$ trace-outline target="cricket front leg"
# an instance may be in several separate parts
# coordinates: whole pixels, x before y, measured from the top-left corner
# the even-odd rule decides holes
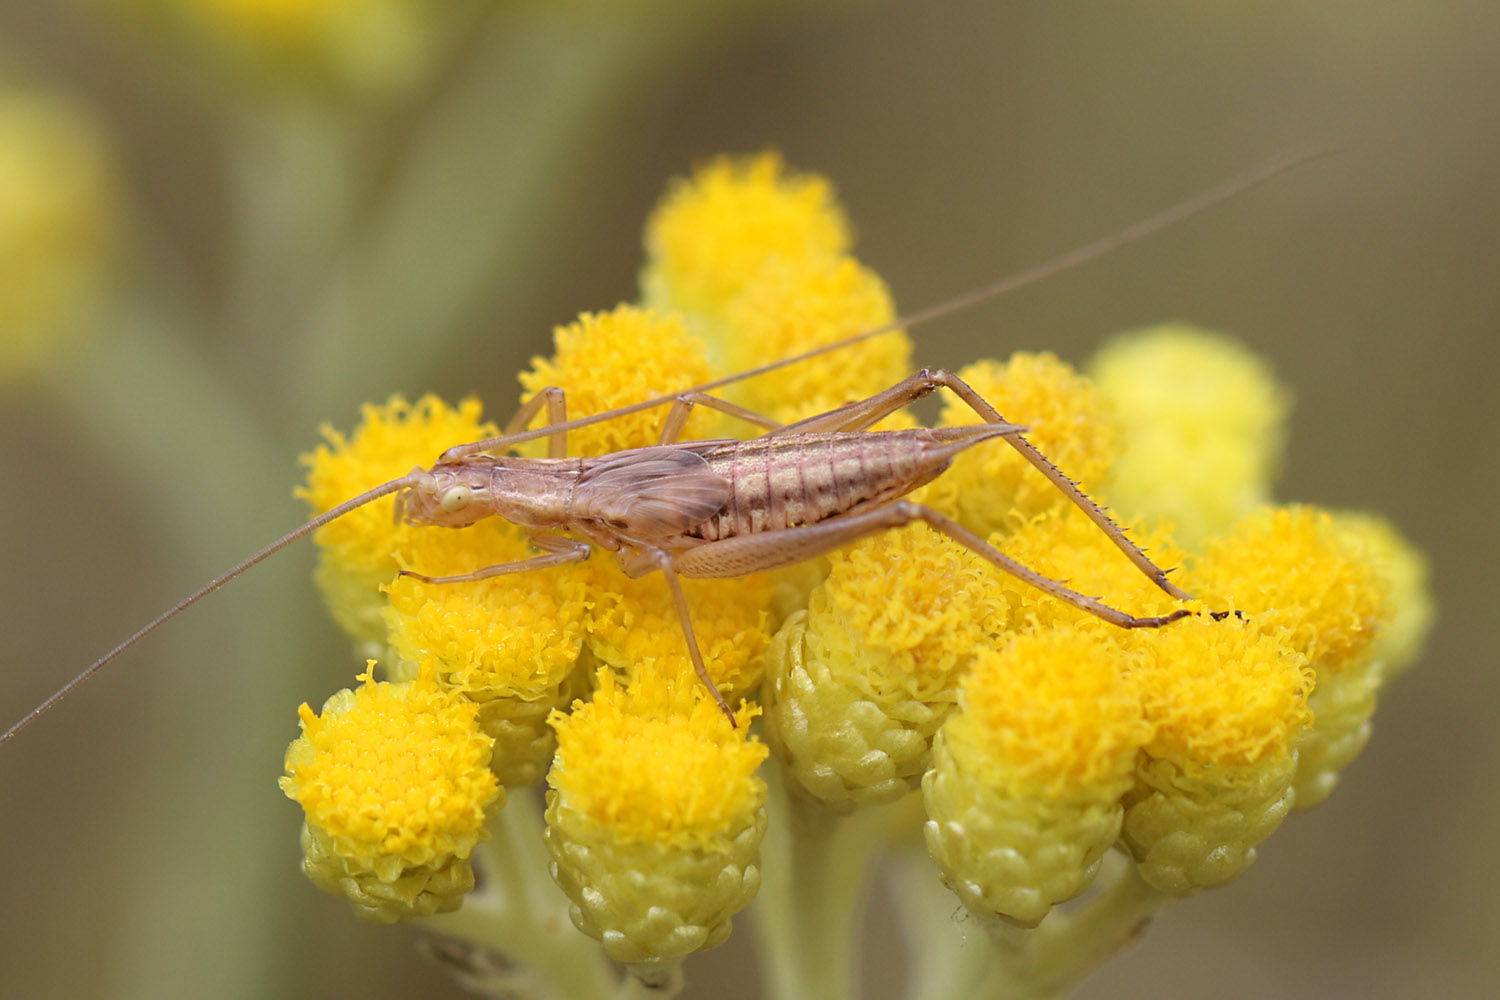
[[[582,561],[591,554],[592,548],[586,543],[560,535],[538,534],[529,540],[539,548],[547,550],[543,554],[516,561],[490,566],[465,574],[432,577],[406,569],[401,569],[399,575],[416,579],[428,584],[446,584],[471,582],[510,574],[554,567]]]
[[[676,555],[673,562],[680,574],[692,577],[733,577],[780,568],[832,551],[876,532],[903,526],[919,519],[1021,581],[1121,628],[1157,628],[1193,613],[1185,608],[1164,616],[1136,617],[1078,592],[1012,559],[957,523],[922,504],[903,500],[814,524],[730,538],[701,545]]]

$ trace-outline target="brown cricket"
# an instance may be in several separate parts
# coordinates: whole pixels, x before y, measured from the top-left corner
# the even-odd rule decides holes
[[[0,735],[3,744],[155,629],[253,566],[333,520],[382,497],[398,492],[397,514],[410,523],[461,527],[497,515],[525,529],[540,555],[458,576],[430,577],[403,571],[431,583],[451,583],[563,565],[585,559],[595,547],[612,552],[631,577],[661,571],[674,599],[696,674],[733,723],[733,713],[706,673],[679,577],[722,578],[764,571],[815,557],[881,530],[921,520],[1028,584],[1122,628],[1161,627],[1192,613],[1187,608],[1156,617],[1134,617],[1023,566],[938,512],[902,497],[941,474],[956,454],[985,440],[1004,439],[1084,512],[1134,564],[1160,588],[1177,599],[1187,598],[1102,510],[975,391],[951,372],[925,369],[885,391],[786,426],[712,395],[709,391],[960,310],[1080,265],[1170,226],[1335,148],[1326,141],[1288,150],[1154,216],[1089,244],[918,313],[734,375],[587,417],[567,420],[563,389],[548,387],[524,404],[499,438],[450,447],[429,470],[415,470],[331,508],[267,546],[168,609],[89,666]],[[567,431],[657,406],[671,406],[658,444],[593,458],[566,457]],[[973,426],[893,431],[866,430],[885,416],[945,386],[986,421]],[[716,408],[767,430],[754,440],[679,441],[693,406]],[[546,436],[550,456],[538,460],[502,454],[514,444]],[[545,407],[547,426],[527,429]]]

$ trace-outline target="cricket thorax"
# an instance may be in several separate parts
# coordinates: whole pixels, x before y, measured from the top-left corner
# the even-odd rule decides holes
[[[522,527],[547,528],[557,526],[565,520],[567,503],[578,474],[579,461],[575,459],[557,460],[514,458],[474,454],[455,461],[437,463],[430,470],[413,472],[416,482],[398,497],[397,514],[406,523],[455,527],[463,527],[494,514]]]

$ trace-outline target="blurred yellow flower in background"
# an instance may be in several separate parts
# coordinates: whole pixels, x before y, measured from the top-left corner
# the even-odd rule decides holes
[[[0,378],[13,377],[54,363],[65,356],[69,342],[93,316],[110,275],[121,217],[115,169],[101,129],[83,108],[58,95],[0,79],[0,277]]]

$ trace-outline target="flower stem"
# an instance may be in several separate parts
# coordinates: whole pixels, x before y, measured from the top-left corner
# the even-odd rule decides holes
[[[1035,930],[1027,931],[996,921],[989,925],[999,961],[976,996],[1004,997],[1008,1000],[1041,1000],[1056,997],[1139,937],[1156,911],[1175,898],[1144,883],[1134,864],[1125,864],[1114,882],[1099,895],[1071,913],[1054,912]]]
[[[763,849],[763,881],[756,912],[758,950],[769,982],[767,994],[784,1000],[842,1000],[855,994],[856,914],[870,860],[887,810],[874,808],[861,809],[848,816],[835,815],[797,789],[788,788],[779,767],[773,767],[767,779],[772,817]]]
[[[494,979],[509,994],[574,1000],[603,1000],[620,995],[620,980],[597,945],[572,928],[566,899],[547,876],[548,858],[541,839],[540,804],[526,791],[517,791],[497,817],[494,838],[476,848],[475,855],[485,883],[466,899],[461,910],[424,919],[420,925],[437,933],[469,941],[512,962],[518,968]]]

